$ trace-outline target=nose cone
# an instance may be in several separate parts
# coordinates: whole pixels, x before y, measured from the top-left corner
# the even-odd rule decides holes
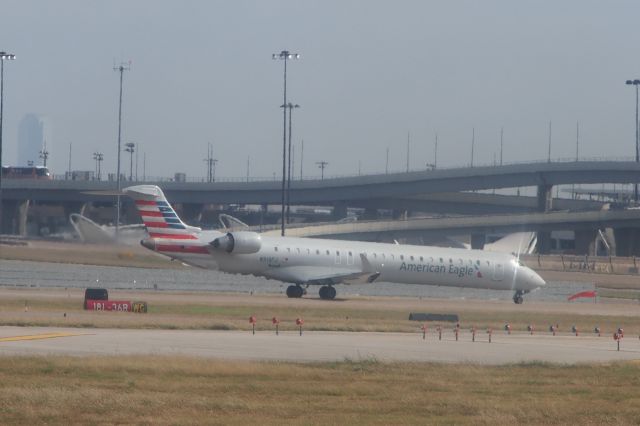
[[[525,275],[527,277],[526,281],[532,290],[533,289],[542,287],[546,285],[546,283],[542,277],[530,268],[526,267],[525,270],[526,270]]]

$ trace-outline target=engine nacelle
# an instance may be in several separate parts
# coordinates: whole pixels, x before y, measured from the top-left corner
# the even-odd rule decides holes
[[[210,244],[214,249],[234,254],[249,254],[258,252],[261,247],[261,237],[258,233],[252,232],[241,231],[239,232],[228,233],[225,235],[214,239]]]

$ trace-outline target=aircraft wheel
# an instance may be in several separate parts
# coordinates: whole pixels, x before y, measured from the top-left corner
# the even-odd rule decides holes
[[[329,286],[327,289],[327,298],[332,300],[335,299],[337,293],[334,287]]]
[[[292,298],[299,298],[303,296],[304,290],[303,288],[297,285],[291,285],[287,287],[286,293],[287,297]]]
[[[325,286],[321,286],[319,290],[319,297],[322,299],[327,299],[328,297],[327,291],[329,287]]]
[[[522,292],[517,290],[513,297],[513,300],[515,304],[522,304],[523,302]]]

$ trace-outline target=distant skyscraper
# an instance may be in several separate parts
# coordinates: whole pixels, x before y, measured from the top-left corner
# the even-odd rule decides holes
[[[18,166],[25,166],[30,164],[41,165],[43,161],[40,157],[40,153],[46,145],[46,149],[50,154],[53,152],[52,148],[51,127],[49,121],[46,117],[31,113],[25,115],[19,123],[18,134]]]

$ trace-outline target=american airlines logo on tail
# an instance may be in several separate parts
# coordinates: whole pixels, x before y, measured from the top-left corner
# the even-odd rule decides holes
[[[197,240],[197,236],[194,235],[192,231],[200,230],[186,225],[179,218],[174,210],[164,197],[160,191],[159,195],[153,186],[137,186],[126,192],[132,195],[143,222],[148,231],[151,238],[155,238],[187,240]]]

